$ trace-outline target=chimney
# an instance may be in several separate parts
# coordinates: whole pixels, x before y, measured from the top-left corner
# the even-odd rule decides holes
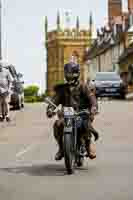
[[[133,0],[128,0],[128,8],[129,12],[133,12]]]
[[[126,20],[124,16],[122,16],[122,31],[124,32],[126,29]]]
[[[120,0],[108,0],[108,10],[109,24],[111,24],[112,25],[114,18],[122,15],[122,1]]]

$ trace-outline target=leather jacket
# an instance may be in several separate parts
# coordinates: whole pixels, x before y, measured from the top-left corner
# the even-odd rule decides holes
[[[55,94],[52,99],[52,102],[58,106],[60,104],[62,104],[62,106],[72,106],[77,112],[80,110],[84,109],[88,109],[90,112],[96,108],[97,108],[97,102],[96,97],[94,93],[91,89],[87,84],[82,84],[78,83],[77,85],[72,85],[64,84],[55,86]],[[54,106],[50,105],[48,105],[47,110],[47,112],[52,111],[54,111]]]

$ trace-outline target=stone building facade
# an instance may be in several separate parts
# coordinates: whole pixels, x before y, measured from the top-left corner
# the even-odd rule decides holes
[[[53,93],[53,88],[57,83],[65,81],[64,80],[64,64],[68,62],[69,61],[72,54],[75,53],[78,55],[78,61],[80,65],[81,69],[80,68],[81,74],[81,80],[85,80],[86,69],[83,62],[83,58],[85,50],[89,48],[91,43],[91,30],[89,26],[87,30],[81,30],[79,24],[79,20],[77,17],[76,27],[72,29],[65,28],[67,29],[62,30],[60,26],[60,17],[58,13],[57,20],[57,29],[49,32],[48,29],[48,24],[47,19],[46,17],[45,24],[46,43],[47,59],[47,93],[50,95],[54,94]]]
[[[88,53],[87,62],[89,59],[89,67],[88,65],[89,71],[89,76],[93,79],[95,78],[96,72],[100,71],[105,72],[115,71],[119,71],[119,68],[118,63],[119,57],[123,51],[125,47],[124,33],[123,35],[123,33],[115,35],[114,36],[113,32],[105,29],[103,33],[99,35],[98,36],[97,40],[94,43],[92,47]]]
[[[121,65],[120,66],[119,58],[126,52],[127,44],[132,36],[132,32],[131,28],[133,24],[133,0],[128,0],[128,12],[123,12],[122,9],[122,0],[108,0],[108,7],[109,15],[108,24],[103,27],[97,31],[97,38],[88,52],[88,58],[86,55],[86,62],[89,63],[88,66],[91,78],[94,78],[97,71],[113,71],[115,70],[119,72],[124,80],[127,73],[121,63]]]

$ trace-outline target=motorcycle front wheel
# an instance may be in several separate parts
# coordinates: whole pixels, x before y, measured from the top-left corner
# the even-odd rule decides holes
[[[74,164],[73,148],[72,139],[72,135],[69,133],[65,133],[64,136],[64,156],[65,166],[68,174],[73,174],[74,171],[73,164],[74,166],[73,162]]]

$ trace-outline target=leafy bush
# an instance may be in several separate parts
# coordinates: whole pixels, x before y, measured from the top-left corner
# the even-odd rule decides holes
[[[39,87],[35,85],[29,85],[31,86],[27,86],[24,90],[24,95],[27,97],[31,96],[29,97],[33,96],[37,96],[38,95]]]
[[[42,95],[36,97],[36,102],[44,102],[44,99]]]
[[[60,80],[55,82],[57,83],[54,85],[58,85],[66,83],[63,81],[65,80]]]
[[[44,102],[44,99],[47,95],[45,93],[37,96],[25,96],[25,102],[28,103],[40,102]]]
[[[34,96],[29,96],[25,97],[25,102],[28,103],[33,103],[37,101],[37,98]]]
[[[44,102],[44,98],[47,96],[47,92],[43,93],[40,95],[38,95],[39,87],[35,85],[29,85],[31,86],[27,86],[24,90],[25,102],[28,103],[40,102]]]

